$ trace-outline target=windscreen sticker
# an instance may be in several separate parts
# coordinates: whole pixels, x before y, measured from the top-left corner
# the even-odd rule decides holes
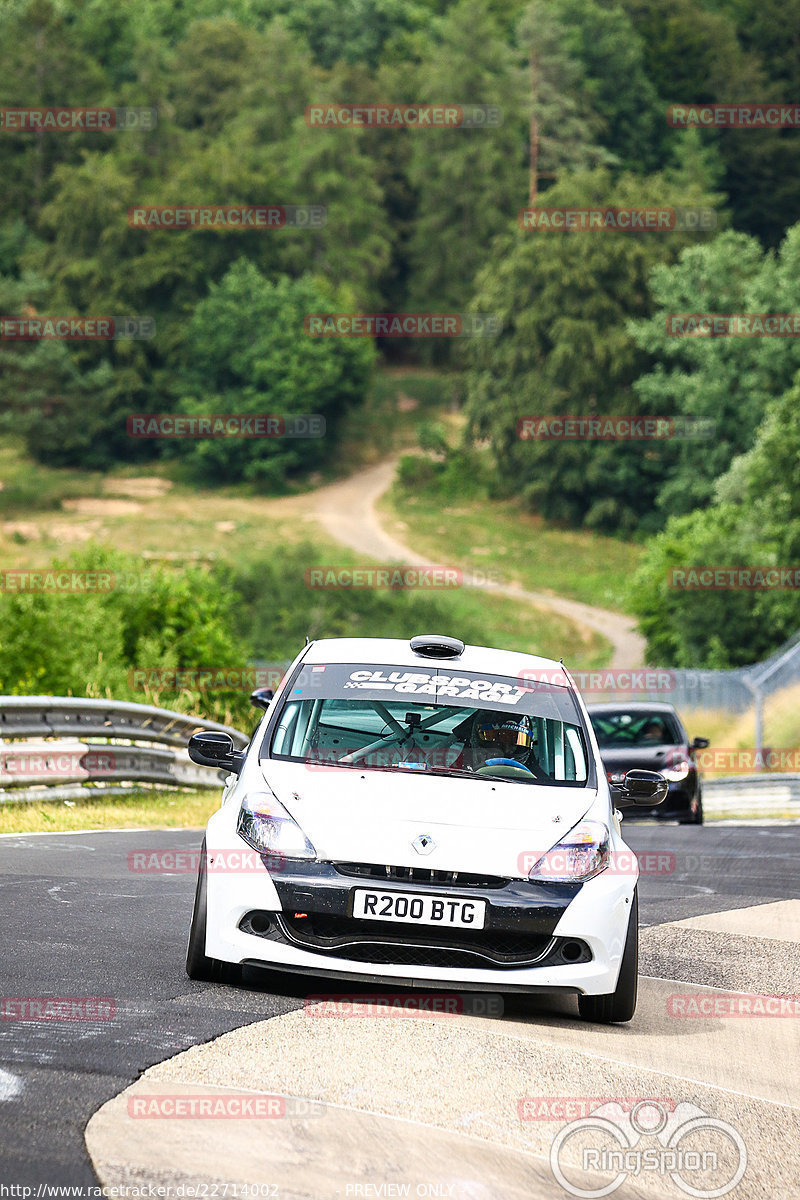
[[[399,706],[407,701],[411,705],[474,708],[522,713],[581,724],[570,688],[528,683],[512,677],[492,676],[476,677],[453,670],[406,668],[398,666],[351,663],[347,664],[328,664],[322,673],[310,664],[302,667],[294,679],[290,698],[304,701],[327,700],[360,703],[378,701]]]
[[[352,672],[344,685],[344,689],[361,689],[371,691],[384,691],[404,695],[430,695],[439,698],[447,698],[516,704],[522,696],[528,693],[528,689],[482,679],[471,679],[461,676],[395,671],[390,672],[361,670]]]

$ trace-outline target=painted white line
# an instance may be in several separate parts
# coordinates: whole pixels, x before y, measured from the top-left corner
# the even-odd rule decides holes
[[[54,831],[19,832],[15,833],[0,833],[0,839],[13,839],[22,840],[37,837],[58,837],[81,836],[88,834],[118,834],[156,832],[187,833],[202,833],[205,827],[147,827],[108,828]],[[95,849],[95,847],[84,847],[90,849]]]
[[[22,1092],[22,1082],[19,1077],[4,1069],[0,1069],[0,1102],[10,1100],[15,1098]]]

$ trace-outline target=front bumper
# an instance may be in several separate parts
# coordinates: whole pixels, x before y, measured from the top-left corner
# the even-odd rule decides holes
[[[614,991],[636,879],[607,873],[580,885],[507,880],[490,887],[435,883],[358,877],[341,870],[344,864],[286,861],[283,868],[228,875],[209,870],[206,954],[223,961],[303,972],[335,978],[430,987],[459,985],[467,989],[566,991],[601,994]],[[365,887],[486,900],[486,924],[481,938],[469,931],[356,920],[352,918],[353,891]]]

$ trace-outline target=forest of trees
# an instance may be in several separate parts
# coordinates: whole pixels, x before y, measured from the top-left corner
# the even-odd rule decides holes
[[[677,562],[787,563],[800,545],[800,350],[794,338],[673,338],[664,331],[669,312],[800,312],[800,129],[673,129],[666,117],[670,105],[792,101],[800,95],[800,60],[785,33],[800,20],[800,0],[671,0],[163,0],[5,0],[0,9],[0,107],[86,105],[155,107],[155,129],[59,134],[0,131],[0,314],[146,315],[156,321],[154,338],[106,342],[0,342],[0,429],[12,421],[36,459],[54,465],[100,468],[153,454],[182,454],[197,478],[275,488],[335,454],[337,419],[364,401],[375,361],[439,364],[460,373],[469,440],[486,445],[491,488],[556,521],[649,541],[632,597],[657,662],[726,665],[752,660],[800,626],[800,606],[793,593],[686,595],[665,588],[666,568]],[[231,452],[221,445],[138,441],[125,433],[130,412],[321,412],[332,436]],[[536,188],[542,205],[686,206],[712,212],[714,229],[653,233],[539,232],[520,229],[517,217],[531,194],[531,114],[537,130]],[[302,332],[305,312],[493,312],[503,319],[499,336],[448,341],[311,339]],[[655,414],[709,421],[712,437],[655,444],[521,441],[516,422],[529,414]],[[271,203],[325,206],[323,226],[262,231],[145,231],[129,227],[131,205]],[[495,128],[416,130],[318,129],[305,120],[309,104],[385,102],[496,104],[504,118]]]

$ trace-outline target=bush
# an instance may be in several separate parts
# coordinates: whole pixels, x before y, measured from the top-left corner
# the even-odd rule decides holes
[[[203,693],[191,688],[135,687],[133,669],[156,670],[182,667],[245,667],[249,658],[247,645],[233,633],[233,599],[216,577],[201,569],[175,571],[160,567],[144,567],[139,559],[97,545],[52,563],[51,568],[83,572],[104,571],[113,576],[113,590],[69,594],[6,592],[0,594],[0,691],[6,694],[72,695],[149,702],[236,723],[251,723],[248,695],[232,688]]]
[[[226,414],[320,414],[326,421],[325,437],[221,438],[177,441],[170,448],[187,462],[194,476],[205,483],[249,481],[268,491],[279,490],[289,476],[323,466],[332,456],[338,422],[349,409],[364,402],[375,358],[373,343],[361,338],[311,337],[304,330],[304,319],[310,314],[354,307],[345,293],[307,275],[295,281],[282,276],[274,282],[267,280],[250,261],[240,260],[231,267],[218,286],[213,284],[209,296],[198,304],[188,327],[186,365],[178,382],[180,411],[191,415]]]

